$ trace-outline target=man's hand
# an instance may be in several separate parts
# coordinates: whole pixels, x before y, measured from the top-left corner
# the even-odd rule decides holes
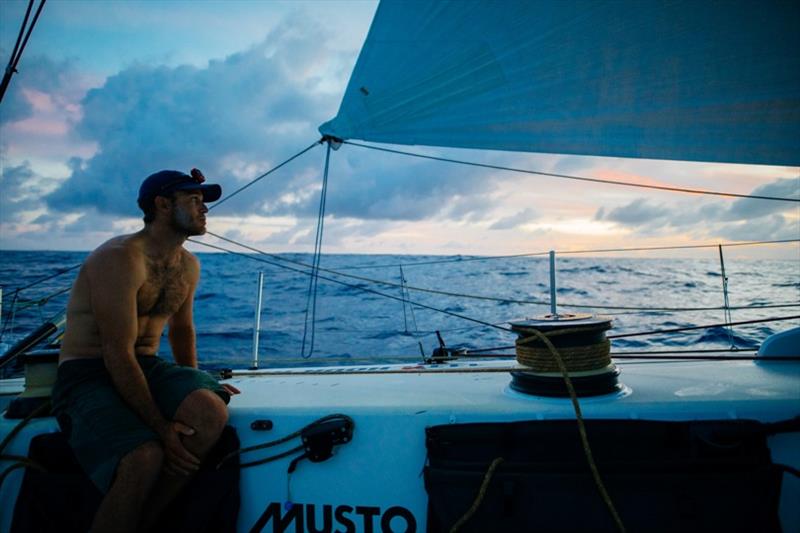
[[[181,439],[181,435],[188,436],[194,435],[195,431],[192,427],[177,421],[169,421],[158,431],[163,443],[165,455],[165,463],[164,467],[167,472],[174,475],[187,476],[192,474],[199,469],[200,460],[185,448]]]
[[[241,393],[241,391],[237,388],[229,384],[223,383],[221,385],[226,392],[232,396]]]

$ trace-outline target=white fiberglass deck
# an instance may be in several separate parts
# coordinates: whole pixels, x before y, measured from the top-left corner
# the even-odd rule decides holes
[[[381,531],[383,523],[393,531],[425,531],[427,497],[421,473],[426,461],[425,427],[441,424],[575,418],[570,400],[525,395],[509,389],[509,369],[517,365],[511,361],[483,361],[424,366],[402,365],[309,368],[236,372],[229,381],[243,392],[230,401],[231,423],[236,427],[243,447],[278,439],[323,416],[339,412],[352,417],[356,424],[352,442],[337,448],[334,457],[323,463],[302,462],[290,477],[286,471],[292,457],[242,470],[240,531],[247,531],[267,507],[273,509],[264,531],[278,531],[285,526],[291,531],[315,512],[319,526],[325,505],[335,512],[334,528],[352,523],[355,531]],[[750,419],[769,422],[789,419],[800,415],[800,364],[795,362],[703,361],[620,362],[622,392],[580,400],[584,418],[661,420]],[[800,481],[785,474],[782,494],[781,517],[785,531],[800,530],[800,509],[788,502],[800,499]],[[800,469],[800,434],[790,433],[769,438],[774,461]],[[57,429],[53,419],[34,420],[13,442],[6,453],[26,454],[28,441],[34,434]],[[0,509],[11,509],[22,473],[15,471],[0,492]],[[296,439],[287,444],[248,454],[242,460],[253,460],[290,449],[298,443]],[[250,429],[254,420],[270,420],[274,425],[268,432]],[[0,435],[6,435],[17,421],[0,420]],[[4,511],[0,531],[7,528],[11,518]],[[289,499],[297,505],[293,514],[283,505]]]

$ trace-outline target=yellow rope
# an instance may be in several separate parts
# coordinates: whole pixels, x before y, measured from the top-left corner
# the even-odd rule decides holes
[[[559,352],[566,367],[573,372],[599,369],[604,368],[611,363],[610,350],[610,342],[607,338],[599,343],[585,346],[565,347],[560,348]],[[559,372],[558,363],[554,360],[548,347],[526,346],[518,342],[516,349],[516,358],[519,363],[528,367],[537,372]]]
[[[603,334],[603,339],[598,343],[586,345],[559,347],[559,358],[554,358],[548,343],[540,342],[543,338],[590,333],[595,334],[603,332],[595,327],[587,327],[577,326],[543,332],[529,327],[521,328],[517,332],[527,336],[516,339],[516,358],[519,363],[528,367],[537,372],[560,372],[560,361],[564,363],[565,368],[573,372],[602,369],[606,367],[611,363],[610,352],[611,343]]]
[[[595,482],[600,494],[620,532],[625,533],[626,530],[616,509],[602,481],[590,448],[581,410],[578,400],[577,395],[567,369],[559,353],[547,336],[538,330],[526,328],[526,333],[530,333],[534,335],[547,346],[557,363],[568,390],[575,413],[581,440],[584,452]],[[530,337],[522,340],[529,340]]]
[[[473,515],[476,512],[485,496],[490,481],[497,467],[504,461],[504,457],[498,457],[493,460],[484,476],[480,489],[472,505],[460,519],[454,524],[450,530],[450,533],[456,533]]]

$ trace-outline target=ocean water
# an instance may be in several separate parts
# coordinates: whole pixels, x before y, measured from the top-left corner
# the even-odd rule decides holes
[[[309,305],[308,254],[282,254],[270,257],[199,253],[203,273],[195,298],[195,316],[200,364],[207,368],[245,368],[251,364],[258,272],[265,273],[259,347],[260,366],[351,364],[418,361],[438,346],[437,330],[448,346],[479,350],[513,345],[514,334],[421,306],[426,306],[490,324],[506,326],[508,321],[543,315],[549,312],[549,261],[541,257],[482,260],[454,257],[397,255],[322,255],[320,267],[341,273],[321,272],[317,281],[316,306]],[[656,309],[673,308],[720,307],[724,303],[719,262],[705,259],[640,259],[559,257],[557,271],[559,312],[596,312],[614,318],[611,335],[725,322],[723,310],[673,311]],[[0,283],[3,287],[3,331],[0,343],[10,345],[63,308],[77,268],[57,276],[59,271],[78,265],[87,255],[82,252],[30,252],[0,251]],[[796,261],[739,261],[726,261],[730,306],[733,322],[800,314],[800,267]],[[731,332],[724,327],[615,339],[613,351],[681,349],[726,349],[733,343],[741,349],[755,349],[767,335],[800,324],[798,319],[733,327]],[[754,309],[749,307],[787,303],[787,307]],[[610,309],[603,306],[645,307],[641,310]],[[416,288],[454,293],[446,295],[420,291]],[[306,318],[306,308],[315,309],[313,320]],[[170,356],[165,338],[160,353]],[[504,300],[467,298],[459,295],[472,295]],[[507,300],[525,300],[543,303],[515,303]]]

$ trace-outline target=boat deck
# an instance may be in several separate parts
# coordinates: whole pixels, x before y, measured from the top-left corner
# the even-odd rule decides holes
[[[481,360],[429,365],[382,365],[235,371],[227,381],[243,391],[230,402],[230,423],[236,427],[243,447],[281,438],[324,416],[341,412],[356,422],[352,442],[339,446],[330,460],[320,463],[301,462],[291,477],[286,472],[292,456],[242,471],[240,529],[247,531],[266,508],[274,509],[271,520],[288,519],[283,506],[287,500],[312,505],[321,513],[324,504],[336,509],[349,508],[357,531],[369,530],[368,520],[377,520],[390,509],[399,508],[409,511],[419,531],[424,531],[427,501],[421,472],[426,462],[425,427],[456,423],[575,419],[570,399],[526,395],[510,389],[510,371],[519,367],[511,360]],[[610,394],[579,399],[584,418],[595,419],[680,421],[750,419],[771,423],[800,416],[800,362],[708,361],[677,361],[661,362],[628,360],[619,363],[621,390]],[[774,461],[800,469],[800,433],[780,434],[768,439]],[[800,530],[800,508],[789,504],[800,492],[800,480],[786,474],[782,494],[781,518],[785,531]],[[28,442],[36,434],[58,429],[53,418],[33,420],[14,440],[5,453],[26,455]],[[18,470],[11,475],[0,491],[0,509],[11,509],[22,475]],[[242,460],[253,460],[290,449],[298,443],[294,442],[246,455]],[[0,419],[0,435],[6,435],[18,421]],[[250,425],[257,420],[271,421],[271,430],[254,430]],[[374,517],[355,513],[357,508],[379,509]],[[3,513],[0,530],[7,530],[11,517]],[[390,518],[400,524],[404,518]]]

